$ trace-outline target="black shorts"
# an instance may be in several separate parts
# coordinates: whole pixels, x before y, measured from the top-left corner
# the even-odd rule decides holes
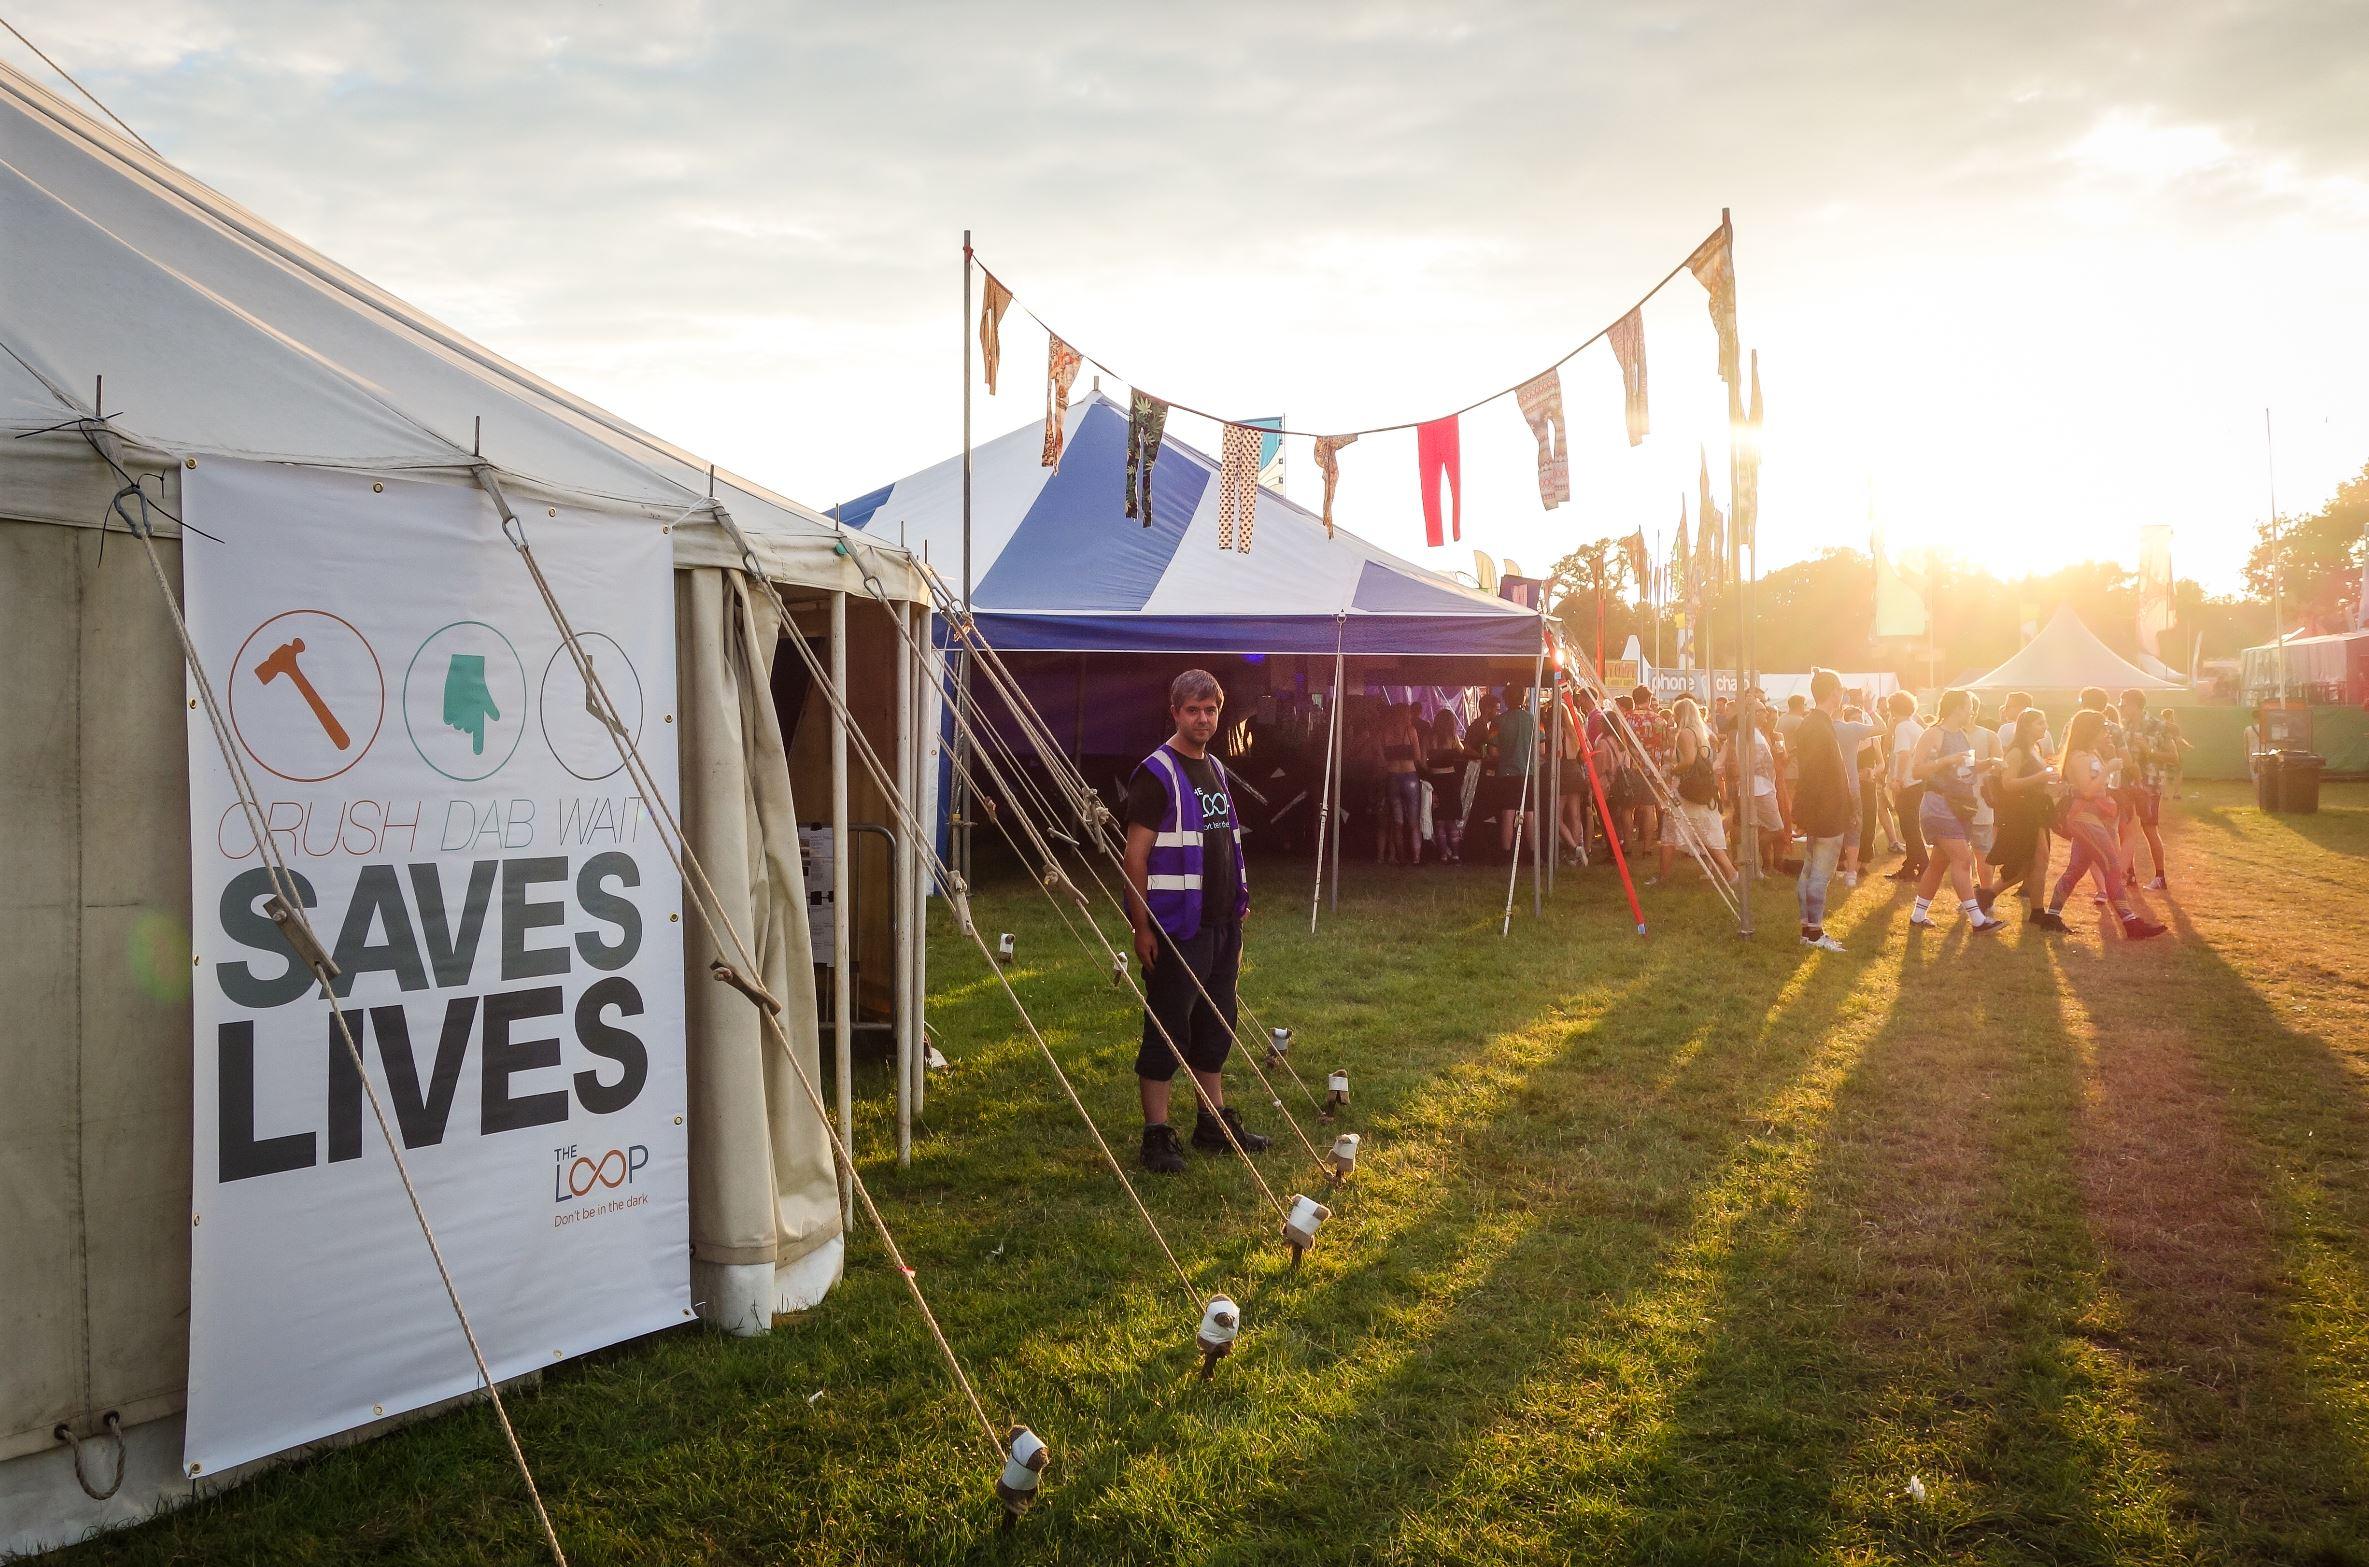
[[[1221,1069],[1230,1052],[1237,1007],[1237,985],[1242,949],[1241,922],[1205,920],[1192,938],[1163,938],[1158,959],[1145,977],[1146,1014],[1137,1061],[1138,1077],[1166,1083],[1176,1074],[1179,1050],[1196,1071],[1214,1073]],[[1216,1004],[1215,1011],[1203,996],[1203,989]]]
[[[2123,791],[2127,808],[2138,823],[2147,826],[2159,825],[2162,794],[2160,786],[2134,785]]]

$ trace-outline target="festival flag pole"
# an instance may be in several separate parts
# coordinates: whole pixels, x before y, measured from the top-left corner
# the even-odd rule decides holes
[[[962,605],[966,636],[957,639],[954,696],[957,712],[953,738],[954,753],[950,781],[950,820],[954,825],[949,844],[959,872],[966,880],[972,875],[971,842],[966,735],[970,686],[970,660],[967,635],[973,615],[972,512],[973,503],[971,306],[974,257],[971,230],[963,230],[962,303],[960,329],[962,344],[962,420],[961,533]]]
[[[1746,794],[1738,813],[1743,880],[1739,891],[1741,936],[1752,938],[1751,884],[1757,875],[1757,835],[1751,795],[1752,759],[1757,742],[1752,725],[1752,696],[1745,677],[1746,596],[1739,578],[1742,557],[1735,516],[1735,495],[1737,422],[1732,415],[1740,395],[1732,379],[1729,383],[1731,422],[1729,450],[1730,476],[1730,516],[1727,529],[1730,578],[1736,589],[1737,733],[1741,762],[1739,786]],[[1727,237],[1732,278],[1732,226],[1728,209],[1723,207],[1721,226]]]

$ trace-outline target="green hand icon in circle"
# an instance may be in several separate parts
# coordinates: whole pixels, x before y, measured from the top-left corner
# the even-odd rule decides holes
[[[443,720],[446,725],[470,735],[473,755],[483,755],[487,722],[500,719],[502,715],[487,685],[484,656],[474,654],[453,654],[448,664],[443,693]]]

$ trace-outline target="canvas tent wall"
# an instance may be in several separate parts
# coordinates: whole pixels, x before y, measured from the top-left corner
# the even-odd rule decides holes
[[[1997,693],[2019,690],[2035,695],[2071,693],[2094,684],[2116,695],[2130,687],[2149,692],[2185,691],[2185,686],[2150,675],[2114,652],[2087,627],[2069,605],[2060,606],[2041,631],[2014,656],[1966,686],[1978,692]]]
[[[0,65],[0,612],[15,664],[0,729],[0,999],[10,1021],[0,1051],[0,1306],[11,1348],[0,1360],[0,1551],[65,1537],[185,1494],[176,1430],[186,1377],[190,1083],[188,787],[179,650],[138,545],[98,531],[119,483],[74,423],[102,414],[123,461],[175,513],[181,457],[214,454],[468,484],[482,462],[522,510],[562,502],[673,528],[684,814],[736,917],[757,935],[811,1071],[822,1050],[795,838],[798,797],[767,688],[778,628],[722,521],[736,521],[766,576],[820,602],[840,594],[882,658],[896,638],[866,579],[911,618],[923,615],[920,581],[899,552],[839,536],[818,517],[553,387],[397,301]],[[827,1141],[743,1002],[688,983],[694,1292],[710,1313],[742,1329],[819,1295],[837,1275],[842,1220]],[[111,1503],[85,1502],[52,1428],[92,1434],[110,1409],[130,1426],[131,1475]],[[884,756],[921,737],[858,714]],[[167,521],[162,549],[175,572],[183,540]],[[703,969],[705,940],[687,934],[686,961]]]

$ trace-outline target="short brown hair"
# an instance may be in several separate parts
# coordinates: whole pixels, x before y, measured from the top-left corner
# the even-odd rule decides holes
[[[1222,687],[1212,674],[1203,669],[1193,668],[1180,673],[1172,680],[1169,697],[1169,709],[1171,714],[1189,701],[1204,699],[1214,699],[1222,706],[1224,699]]]

